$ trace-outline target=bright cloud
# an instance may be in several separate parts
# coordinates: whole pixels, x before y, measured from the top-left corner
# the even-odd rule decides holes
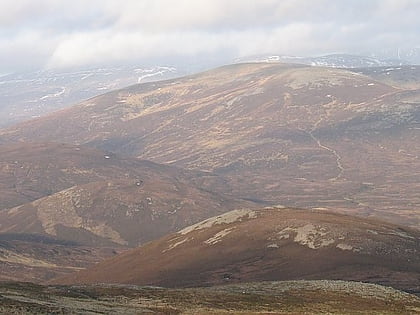
[[[363,0],[346,1],[324,0],[312,1],[306,0],[103,0],[1,0],[0,5],[0,73],[39,67],[73,67],[117,63],[141,62],[145,60],[164,60],[175,57],[186,58],[203,54],[221,59],[267,53],[306,55],[315,55],[338,52],[361,53],[386,51],[392,56],[392,51],[420,47],[420,0]]]

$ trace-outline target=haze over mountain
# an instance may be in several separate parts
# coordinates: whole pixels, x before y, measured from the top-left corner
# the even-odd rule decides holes
[[[11,74],[0,77],[0,127],[43,115],[100,94],[137,83],[159,80],[180,76],[182,72],[172,67],[161,66],[155,67],[129,67],[108,67],[88,69],[76,69],[64,71],[50,70]]]
[[[409,62],[401,59],[391,59],[383,60],[376,58],[366,56],[345,54],[336,54],[314,57],[291,56],[270,54],[272,55],[267,55],[248,57],[239,58],[235,61],[238,63],[253,62],[271,62],[275,61],[285,63],[291,63],[304,64],[314,66],[319,66],[339,68],[365,68],[385,66],[398,66],[410,64]]]
[[[79,68],[74,68],[66,70],[41,70],[33,72],[23,72],[0,76],[0,127],[2,127],[43,115],[80,102],[91,97],[138,83],[164,80],[205,70],[212,66],[212,62],[202,60],[195,64],[175,62],[172,66],[141,67],[137,66],[106,67],[89,69]],[[408,63],[400,59],[388,60],[382,60],[370,57],[340,54],[315,57],[300,57],[276,55],[269,55],[239,58],[234,62],[265,62],[280,61],[286,63],[292,63],[343,68],[359,68],[385,66],[398,66]]]
[[[279,54],[295,56],[319,56],[336,53],[346,53],[371,56],[381,59],[400,59],[419,64],[419,8],[417,0],[403,0],[341,1],[323,0],[303,3],[295,0],[274,1],[270,0],[250,1],[231,0],[227,2],[222,0],[180,1],[159,0],[151,1],[127,0],[123,2],[115,0],[92,0],[88,2],[79,0],[57,2],[46,0],[29,1],[19,0],[3,0],[0,5],[0,17],[3,31],[0,35],[0,73],[12,73],[37,69],[53,69],[79,67],[99,67],[120,64],[173,64],[172,60],[182,60],[190,63],[197,59],[217,61],[207,67],[229,63],[234,59],[253,55],[270,54]]]
[[[0,5],[0,235],[0,314],[72,313],[243,314],[420,314],[420,26],[419,0],[373,0],[369,1],[229,0],[123,0],[1,0]]]
[[[0,142],[27,141],[58,141],[76,144],[82,144],[158,162],[195,170],[215,172],[225,178],[227,186],[209,180],[202,184],[209,189],[240,198],[246,198],[262,202],[312,208],[316,207],[380,217],[416,227],[420,226],[419,207],[420,138],[419,131],[420,126],[419,95],[418,90],[389,85],[365,75],[339,69],[270,63],[255,63],[228,66],[184,78],[137,85],[102,95],[65,110],[0,131]],[[416,66],[409,71],[419,71]],[[408,71],[404,68],[393,72]]]

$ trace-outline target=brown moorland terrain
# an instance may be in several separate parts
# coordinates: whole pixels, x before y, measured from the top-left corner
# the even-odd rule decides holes
[[[18,205],[0,212],[0,233],[15,233],[38,234],[91,246],[136,246],[207,218],[240,207],[256,206],[251,201],[237,200],[198,188],[192,181],[196,178],[216,177],[205,173],[184,171],[176,168],[130,158],[125,158],[98,150],[75,145],[46,143],[20,143],[13,145],[4,145],[0,147],[1,154],[0,167],[0,192],[2,196],[2,207]]]
[[[132,250],[123,253],[87,269],[53,281],[62,284],[115,283],[177,287],[210,286],[221,284],[270,280],[317,279],[336,279],[362,281],[383,284],[413,292],[420,293],[420,254],[419,231],[379,221],[359,218],[335,213],[285,208],[268,208],[259,210],[235,210],[206,220]]]
[[[110,180],[74,186],[54,194],[23,205],[0,212],[0,233],[16,233],[41,234],[90,246],[113,246],[120,245],[134,247],[167,234],[212,216],[240,207],[250,207],[255,206],[253,202],[230,199],[218,194],[212,193],[178,182],[159,181],[158,179],[145,179],[140,183],[134,180]]]
[[[42,286],[30,284],[22,284],[6,283],[0,284],[0,292],[2,299],[0,306],[0,312],[11,314],[70,313],[98,313],[131,314],[147,313],[156,314],[223,314],[227,313],[244,314],[336,314],[416,314],[420,308],[420,301],[418,297],[389,288],[376,285],[355,282],[333,281],[290,281],[286,282],[268,282],[233,285],[205,288],[183,289],[171,289],[147,287],[98,285],[94,286]]]
[[[378,67],[368,68],[352,69],[350,70],[373,78],[386,84],[401,88],[410,89],[415,90],[420,88],[420,65],[402,65],[400,66],[396,66]]]
[[[104,314],[150,314],[223,314],[227,313],[242,314],[387,314],[417,314],[420,310],[420,299],[415,296],[393,289],[376,285],[363,283],[339,281],[289,281],[285,282],[267,282],[188,289],[173,289],[150,287],[96,285],[92,286],[43,286],[25,283],[0,283],[0,293],[1,299],[0,312],[10,314]]]
[[[71,108],[0,131],[0,142],[31,141],[56,141],[86,145],[194,170],[211,171],[224,177],[227,185],[221,185],[214,177],[196,182],[198,186],[240,198],[298,207],[321,208],[383,218],[401,224],[420,228],[420,182],[420,94],[415,86],[391,86],[365,75],[345,70],[273,63],[231,65],[196,75],[178,79],[137,85],[96,97]],[[406,69],[394,69],[394,81],[403,81]]]

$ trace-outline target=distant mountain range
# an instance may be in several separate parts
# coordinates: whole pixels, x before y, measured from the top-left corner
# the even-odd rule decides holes
[[[282,63],[271,57],[264,62],[252,62],[229,65],[192,75],[155,82],[142,83],[149,71],[138,77],[141,83],[113,90],[52,113],[0,129],[0,264],[2,279],[39,281],[65,275],[89,266],[106,257],[115,256],[85,271],[61,278],[63,283],[115,283],[178,286],[197,286],[249,281],[300,279],[335,279],[360,280],[389,285],[415,293],[419,293],[420,161],[420,66],[410,65],[352,68],[313,66],[294,62]],[[141,246],[116,256],[120,248]],[[168,69],[168,76],[176,74]]]
[[[407,61],[398,59],[389,59],[385,60],[371,57],[346,54],[332,54],[318,57],[305,57],[281,55],[262,55],[240,58],[234,61],[238,63],[247,62],[276,62],[293,63],[324,67],[345,68],[363,68],[370,67],[393,66],[397,66],[411,64]]]
[[[207,69],[205,62],[201,60],[199,64],[189,65],[182,63],[178,65],[146,67],[137,66],[109,67],[86,69],[78,69],[65,71],[59,70],[43,70],[32,72],[0,75],[0,128],[21,121],[38,117],[115,89],[123,88],[133,84],[169,79],[192,73],[200,69]],[[253,56],[236,59],[234,63],[259,62],[272,62],[293,63],[324,67],[347,68],[358,68],[400,66],[411,63],[400,59],[391,60],[346,54],[333,54],[319,57],[306,57],[279,55],[263,55]]]
[[[420,174],[420,133],[420,97],[417,90],[403,88],[406,78],[416,77],[420,67],[412,66],[392,70],[392,86],[370,76],[342,69],[278,63],[251,63],[232,65],[177,79],[141,84],[105,94],[44,117],[21,123],[7,129],[0,130],[0,142],[33,141],[80,144],[156,162],[199,171],[214,172],[224,179],[223,185],[213,177],[198,183],[210,191],[267,204],[284,204],[297,207],[325,208],[384,218],[416,227],[420,227],[420,198],[417,185]]]
[[[230,198],[219,193],[213,193],[196,187],[194,180],[209,177],[206,173],[196,172],[120,156],[86,147],[63,144],[50,144],[46,143],[26,144],[0,145],[0,195],[0,233],[21,233],[42,235],[71,241],[77,244],[92,246],[135,246],[164,235],[206,218],[234,208],[256,206],[252,202]]]
[[[16,122],[44,115],[45,114],[79,102],[85,99],[113,90],[135,84],[171,78],[184,74],[174,67],[160,66],[154,67],[114,67],[96,68],[84,70],[63,71],[55,70],[47,70],[25,73],[19,73],[0,76],[0,126],[9,125]]]

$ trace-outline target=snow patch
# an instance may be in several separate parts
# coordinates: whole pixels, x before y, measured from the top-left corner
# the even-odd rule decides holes
[[[199,230],[212,227],[212,226],[222,224],[227,224],[235,222],[242,221],[242,219],[252,219],[257,217],[257,212],[252,210],[246,209],[237,209],[239,210],[234,210],[226,213],[222,215],[208,219],[193,225],[185,228],[179,231],[178,233],[184,235],[196,230]]]
[[[212,237],[204,242],[205,243],[211,245],[213,245],[221,241],[223,238],[224,237],[233,231],[236,228],[232,227],[234,228],[228,228],[221,231],[217,233]]]
[[[347,244],[341,243],[340,243],[336,245],[336,247],[342,250],[353,250],[353,246]]]
[[[192,238],[187,238],[189,237],[185,238],[170,245],[169,246],[168,248],[162,251],[162,253],[166,252],[173,249],[182,244],[190,240],[192,240]]]
[[[63,86],[59,92],[46,95],[40,98],[39,100],[44,100],[50,98],[55,98],[60,96],[64,94],[66,90],[65,86],[64,88]]]
[[[328,233],[325,228],[320,227],[316,227],[312,224],[307,224],[300,227],[288,227],[284,229],[277,234],[279,239],[289,238],[291,233],[296,233],[294,240],[294,242],[298,243],[312,249],[317,249],[323,247],[329,246],[335,242],[335,240],[330,238],[326,237]]]

